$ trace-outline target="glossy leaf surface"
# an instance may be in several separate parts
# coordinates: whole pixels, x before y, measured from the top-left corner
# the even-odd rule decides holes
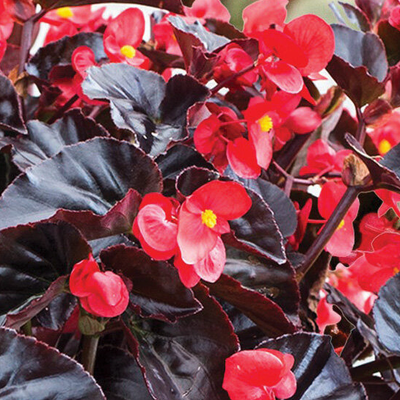
[[[202,304],[204,309],[195,315],[180,319],[174,324],[165,323],[160,321],[144,320],[140,321],[130,320],[125,320],[128,325],[139,328],[137,338],[139,344],[138,355],[139,362],[145,369],[146,379],[151,393],[159,400],[229,400],[228,395],[222,388],[225,359],[238,350],[238,343],[230,322],[218,303],[208,295],[206,289],[200,285],[195,290],[196,297]]]
[[[100,256],[102,261],[106,268],[118,272],[122,272],[132,283],[132,288],[130,294],[130,299],[131,307],[137,311],[142,317],[149,317],[159,319],[170,322],[174,322],[179,318],[194,314],[201,310],[201,304],[194,298],[192,290],[185,288],[181,282],[178,275],[177,269],[165,261],[156,261],[152,259],[142,250],[135,247],[128,247],[120,245],[108,249],[102,252]]]
[[[208,93],[208,89],[189,76],[177,75],[173,77],[166,84],[162,77],[154,72],[142,70],[125,64],[111,64],[100,67],[93,67],[88,70],[88,76],[82,85],[84,93],[93,99],[110,100],[111,111],[114,122],[119,128],[128,129],[136,133],[141,148],[152,155],[157,155],[164,151],[172,140],[179,140],[187,137],[186,126],[186,113],[190,106],[197,102],[205,99]]]
[[[296,376],[297,384],[297,390],[291,400],[329,400],[333,399],[338,400],[364,400],[366,397],[364,390],[361,386],[353,383],[348,370],[343,361],[335,353],[328,336],[306,333],[298,333],[293,335],[286,335],[277,339],[272,339],[262,343],[260,347],[274,349],[286,353],[292,354],[295,360],[294,366],[292,370]]]
[[[128,143],[106,138],[96,138],[89,141],[66,147],[57,155],[28,170],[14,181],[3,194],[0,200],[0,210],[7,210],[5,217],[0,222],[2,228],[49,218],[60,208],[71,210],[90,210],[96,214],[103,215],[117,202],[123,198],[131,187],[143,195],[149,192],[160,191],[162,187],[160,172],[151,159],[134,146]],[[95,154],[97,157],[88,157]]]
[[[100,400],[105,400],[103,393],[92,377],[85,371],[81,365],[67,356],[62,354],[57,350],[37,341],[31,337],[20,336],[13,330],[0,328],[0,397],[6,400],[18,399],[23,400],[50,400],[56,398],[60,400],[79,400],[83,399]]]
[[[23,304],[32,297],[36,297],[44,293],[51,283],[61,276],[69,274],[74,264],[88,257],[91,248],[77,230],[68,224],[61,222],[57,224],[47,223],[17,227],[4,230],[0,232],[0,252],[2,261],[0,269],[1,280],[0,287],[0,314],[4,314]]]

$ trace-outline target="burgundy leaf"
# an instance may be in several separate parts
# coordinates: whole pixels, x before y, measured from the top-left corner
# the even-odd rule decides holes
[[[48,400],[56,398],[60,400],[80,400],[84,399],[99,400],[105,400],[103,393],[92,377],[85,371],[82,366],[68,356],[62,354],[57,350],[37,341],[32,337],[26,337],[18,334],[13,330],[0,328],[0,380],[1,384],[0,397],[5,399],[32,400]]]
[[[201,310],[201,305],[194,297],[192,290],[185,287],[180,280],[177,269],[167,262],[163,261],[156,261],[152,259],[141,249],[120,245],[104,250],[100,255],[101,259],[106,268],[116,272],[120,272],[132,281],[132,288],[130,294],[130,305],[140,316],[148,318],[149,317],[159,319],[168,322],[174,322],[179,318],[194,314]]]
[[[132,352],[137,356],[139,363],[144,370],[145,378],[151,394],[159,400],[229,400],[228,394],[222,389],[222,384],[225,365],[225,359],[238,350],[238,341],[229,320],[219,304],[211,297],[200,283],[195,290],[196,297],[204,307],[202,311],[194,315],[180,319],[173,324],[152,320],[138,320],[133,316],[124,318],[127,328],[133,328],[128,339]],[[135,346],[134,331],[139,347]]]
[[[286,333],[292,333],[296,330],[292,323],[287,318],[281,308],[275,303],[267,297],[253,290],[246,288],[234,279],[226,275],[222,275],[216,283],[207,285],[210,289],[210,294],[226,301],[238,309],[255,323],[269,337],[276,337]]]
[[[62,151],[55,156],[29,169],[15,180],[7,189],[0,200],[0,210],[7,210],[0,222],[0,228],[37,221],[49,218],[60,208],[73,211],[87,210],[99,215],[104,215],[119,201],[123,199],[130,189],[134,189],[142,195],[162,189],[161,174],[154,162],[140,150],[128,143],[108,138],[95,138],[88,141],[65,147]]]

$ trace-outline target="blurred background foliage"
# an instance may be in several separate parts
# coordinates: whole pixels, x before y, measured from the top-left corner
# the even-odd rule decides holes
[[[308,14],[314,14],[319,16],[329,23],[337,22],[328,4],[333,2],[332,0],[290,0],[288,7],[288,13],[287,22],[301,15]],[[229,10],[232,17],[230,22],[237,27],[242,29],[242,10],[248,5],[254,2],[254,0],[221,0]],[[354,5],[354,0],[344,0],[343,2],[349,3]],[[333,1],[337,3],[337,0]]]

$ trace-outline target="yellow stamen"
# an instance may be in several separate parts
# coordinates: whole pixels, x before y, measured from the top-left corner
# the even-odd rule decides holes
[[[382,155],[386,154],[392,147],[392,146],[388,140],[384,139],[379,143],[378,147],[379,153]]]
[[[124,45],[120,50],[121,54],[125,56],[126,57],[131,59],[131,58],[135,57],[136,53],[136,51],[134,47],[130,45]]]
[[[399,268],[395,267],[393,270],[393,275],[395,275],[400,272]]]
[[[345,221],[343,220],[342,219],[338,227],[337,226],[337,230],[341,229],[345,224]]]
[[[258,122],[262,131],[265,132],[269,132],[273,127],[273,122],[271,118],[268,114],[267,114],[258,120]]]
[[[67,19],[68,19],[74,16],[72,9],[69,7],[63,7],[56,10],[57,15],[62,18]]]
[[[213,211],[208,209],[207,209],[201,213],[202,223],[206,225],[206,226],[210,228],[214,228],[217,222],[217,217]]]

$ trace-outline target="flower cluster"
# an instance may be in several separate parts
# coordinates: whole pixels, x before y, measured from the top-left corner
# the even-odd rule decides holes
[[[181,280],[185,286],[191,287],[197,284],[201,278],[209,282],[215,282],[220,276],[223,270],[226,258],[224,245],[221,239],[222,234],[230,232],[228,221],[242,216],[251,208],[251,200],[243,186],[235,182],[211,181],[194,191],[181,205],[174,198],[168,198],[158,193],[150,193],[144,197],[133,226],[133,233],[139,240],[144,250],[152,257],[157,260],[167,260],[174,256],[174,264],[178,269]]]

